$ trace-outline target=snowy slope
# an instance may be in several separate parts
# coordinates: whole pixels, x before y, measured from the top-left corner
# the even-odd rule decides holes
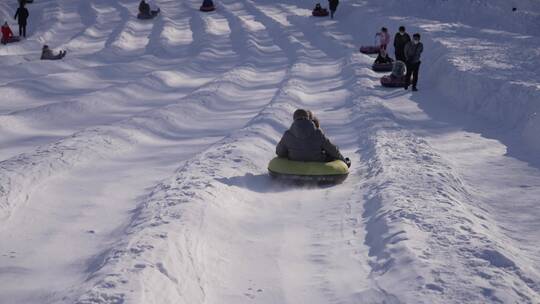
[[[30,37],[22,43],[0,46],[0,303],[514,303],[540,303],[540,207],[540,166],[539,69],[533,62],[538,61],[540,41],[534,28],[540,12],[538,1],[515,0],[521,24],[507,15],[506,1],[402,1],[341,1],[336,20],[312,18],[310,1],[219,0],[217,12],[201,14],[198,1],[155,0],[164,13],[153,22],[136,20],[136,1],[120,0],[36,0],[31,9]],[[292,111],[300,106],[314,110],[325,132],[353,162],[352,172],[343,184],[331,187],[299,187],[272,182],[265,168],[283,131],[290,125]],[[372,43],[374,31],[384,24],[392,29],[402,24],[423,34],[425,49],[418,93],[380,88],[379,75],[369,69],[373,58],[357,53],[358,45]],[[37,61],[42,43],[70,51],[62,62]],[[0,13],[9,17],[17,1],[0,2]]]

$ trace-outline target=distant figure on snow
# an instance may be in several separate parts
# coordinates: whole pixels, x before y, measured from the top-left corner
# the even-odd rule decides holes
[[[330,15],[333,20],[335,12],[336,11],[339,4],[339,0],[328,0],[329,2]]]
[[[150,6],[145,0],[141,0],[139,6],[139,13],[137,17],[140,19],[151,19],[155,17],[159,14],[160,10],[159,8],[156,10],[151,10]]]
[[[322,7],[320,3],[317,3],[314,9],[314,11],[322,11]]]
[[[399,29],[398,33],[395,34],[394,41],[395,56],[396,60],[399,60],[405,62],[406,60],[404,54],[404,50],[405,46],[411,39],[404,26],[400,26]]]
[[[423,45],[420,41],[420,34],[416,32],[413,36],[413,40],[407,43],[404,52],[406,61],[407,69],[405,88],[407,90],[409,85],[411,84],[411,74],[412,76],[412,90],[417,92],[417,84],[418,80],[419,68],[421,63],[420,58],[423,51]]]
[[[308,114],[308,118],[312,121],[317,129],[320,129],[320,124],[319,120],[311,110],[307,110]]]
[[[44,45],[42,49],[41,61],[42,60],[57,60],[61,59],[65,56],[67,52],[64,50],[65,51],[61,51],[57,54],[53,54],[55,53],[47,46],[49,45]]]
[[[1,39],[1,43],[4,44],[21,41],[20,40],[20,37],[16,36],[14,36],[12,31],[7,22],[7,20],[1,28],[2,37]]]
[[[290,128],[284,134],[276,148],[276,154],[281,157],[296,161],[328,162],[335,160],[342,160],[350,166],[350,161],[342,156],[337,146],[331,143],[330,141],[319,128],[317,128],[313,120],[313,115],[310,116],[309,112],[303,109],[299,109],[294,112],[293,117],[294,120]]]
[[[376,64],[381,64],[392,63],[393,61],[393,59],[392,58],[388,56],[388,54],[386,50],[381,48],[380,52],[379,52],[378,56],[375,61]]]
[[[390,41],[390,36],[386,27],[382,27],[380,32],[375,35],[379,37],[379,43],[380,49],[382,49],[386,50],[387,48],[387,46]]]
[[[18,20],[19,30],[19,36],[26,37],[26,32],[27,20],[29,16],[29,11],[25,7],[25,2],[21,2],[20,5],[15,14],[14,19]]]

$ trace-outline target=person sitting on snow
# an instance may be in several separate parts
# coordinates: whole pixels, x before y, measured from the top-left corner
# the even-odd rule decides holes
[[[381,49],[378,56],[375,61],[376,64],[383,64],[392,63],[393,61],[393,60],[390,56],[389,58],[387,51],[383,49]]]
[[[213,7],[214,5],[213,1],[211,0],[204,0],[202,6],[205,7]]]
[[[276,154],[280,157],[287,158],[294,161],[326,162],[336,160],[342,160],[350,167],[350,160],[341,154],[337,146],[334,145],[314,123],[310,118],[309,112],[303,109],[299,109],[294,112],[293,117],[294,120],[290,128],[285,132],[276,148]]]
[[[314,11],[318,12],[323,10],[321,4],[319,3],[317,3],[314,9]]]
[[[394,64],[393,69],[391,75],[392,78],[402,78],[405,76],[406,72],[406,66],[404,62],[397,60],[396,61]]]
[[[151,10],[150,6],[145,0],[141,0],[140,4],[139,5],[139,13],[138,17],[140,18],[147,19],[152,18],[158,15],[160,11],[159,7],[157,10]]]
[[[61,51],[57,54],[53,54],[55,53],[47,46],[49,45],[44,45],[42,49],[41,61],[42,60],[57,60],[61,59],[66,55],[66,51]]]
[[[4,44],[21,41],[20,40],[20,37],[16,36],[14,36],[12,31],[7,22],[5,22],[3,26],[1,28],[2,37],[1,39],[1,43]]]

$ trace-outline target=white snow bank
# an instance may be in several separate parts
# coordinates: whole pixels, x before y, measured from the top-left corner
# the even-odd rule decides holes
[[[538,35],[540,20],[540,2],[535,0],[388,0],[384,1],[377,1],[373,4],[382,6],[390,12],[402,12],[402,17],[411,16],[451,23],[462,23],[467,25],[498,30],[508,31],[534,35]],[[516,8],[515,12],[512,8]]]
[[[346,15],[347,19],[368,29],[368,33],[363,35],[364,43],[372,41],[373,34],[382,26],[388,27],[392,35],[396,32],[399,25],[405,25],[410,34],[417,32],[421,33],[424,45],[419,86],[423,91],[427,90],[439,96],[439,101],[480,116],[514,131],[530,149],[540,151],[540,137],[534,135],[540,133],[540,124],[537,118],[540,112],[540,65],[536,64],[540,61],[540,38],[538,34],[540,19],[540,2],[528,0],[517,1],[495,0],[476,1],[464,0],[453,1],[435,0],[410,1],[392,0],[353,4],[358,9],[370,9],[373,13],[370,19],[353,21],[354,15]],[[435,102],[438,100],[429,100],[426,95],[418,94],[412,97],[414,101]],[[515,13],[511,10],[514,6],[519,10]]]

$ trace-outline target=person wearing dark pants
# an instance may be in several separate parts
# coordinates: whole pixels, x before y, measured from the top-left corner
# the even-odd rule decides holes
[[[333,20],[335,12],[336,11],[339,3],[339,0],[328,0],[329,2],[330,15]]]
[[[411,75],[412,77],[412,90],[417,92],[417,84],[418,80],[419,68],[421,63],[420,58],[423,51],[423,45],[420,41],[420,34],[416,32],[413,36],[413,40],[409,42],[405,46],[404,50],[404,54],[406,61],[407,71],[405,85],[404,87],[406,91],[411,83]]]
[[[18,21],[19,27],[19,36],[26,37],[26,32],[27,20],[29,16],[28,8],[27,10],[24,6],[25,2],[21,2],[19,8],[18,8],[14,17]]]
[[[399,29],[398,33],[395,34],[394,41],[395,56],[397,60],[401,61],[406,62],[406,60],[404,54],[404,50],[405,46],[411,39],[404,26],[400,26]]]

